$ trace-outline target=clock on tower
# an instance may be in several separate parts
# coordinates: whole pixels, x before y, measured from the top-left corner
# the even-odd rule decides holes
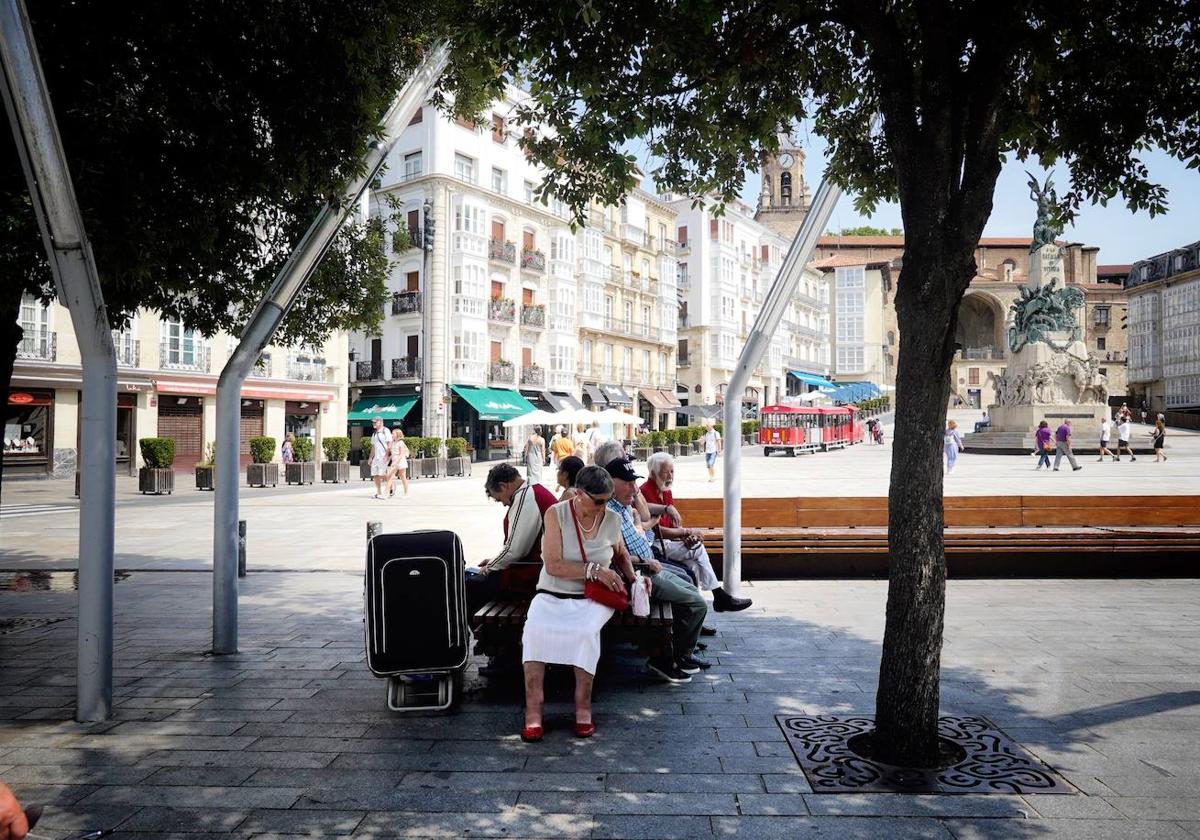
[[[764,154],[761,167],[762,182],[758,207],[755,218],[763,224],[789,238],[793,237],[804,219],[811,204],[811,194],[807,186],[804,175],[805,153],[787,131],[781,130],[777,138],[780,151],[774,155]]]

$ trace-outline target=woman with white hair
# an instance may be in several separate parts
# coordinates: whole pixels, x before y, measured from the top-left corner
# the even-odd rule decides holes
[[[725,591],[716,575],[698,529],[683,528],[682,518],[674,504],[672,489],[674,474],[673,456],[665,452],[657,452],[650,455],[648,462],[649,476],[640,488],[641,494],[653,511],[661,505],[661,510],[655,530],[665,562],[686,568],[695,578],[700,590],[712,590],[714,610],[719,611],[740,611],[752,605],[751,599],[736,598]]]

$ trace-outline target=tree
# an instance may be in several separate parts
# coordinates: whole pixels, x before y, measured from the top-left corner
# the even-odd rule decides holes
[[[409,3],[356,0],[335,4],[310,1],[281,4],[236,0],[207,4],[163,4],[146,0],[115,5],[97,0],[43,0],[28,5],[56,115],[114,330],[141,306],[157,310],[204,333],[237,332],[318,210],[360,168],[367,141],[378,134],[380,117],[422,54]],[[316,344],[335,329],[374,329],[382,318],[388,265],[382,221],[346,225],[280,330],[279,342]],[[10,131],[4,130],[6,163],[0,171],[0,268],[5,279],[0,300],[0,405],[6,404],[14,357],[22,335],[16,320],[22,294],[53,298],[53,284]]]
[[[844,228],[836,232],[830,232],[829,235],[842,236],[902,236],[903,232],[901,228],[892,228],[889,230],[868,225],[858,226],[859,227]]]
[[[902,765],[929,766],[936,762],[940,663],[945,591],[941,451],[958,306],[975,271],[973,253],[989,215],[1001,163],[1009,155],[1065,165],[1073,184],[1058,209],[1065,220],[1085,201],[1106,201],[1121,193],[1131,208],[1165,211],[1165,191],[1151,181],[1137,154],[1152,144],[1200,166],[1200,118],[1195,107],[1200,55],[1189,0],[1080,0],[1076,2],[949,0],[783,2],[691,0],[638,4],[607,0],[580,0],[577,6],[506,0],[475,1],[457,10],[459,55],[521,75],[533,96],[520,118],[547,126],[544,133],[520,141],[532,157],[552,169],[540,189],[568,203],[579,216],[592,196],[616,204],[627,190],[633,161],[620,150],[631,138],[644,137],[659,161],[655,182],[687,195],[732,197],[763,151],[776,152],[776,126],[808,118],[829,146],[828,176],[855,195],[856,208],[867,215],[882,199],[900,202],[906,248],[896,296],[900,341],[897,375],[896,434],[906,444],[893,452],[889,505],[890,581],[877,703],[877,739],[882,759]],[[879,132],[868,130],[875,113],[883,114]]]

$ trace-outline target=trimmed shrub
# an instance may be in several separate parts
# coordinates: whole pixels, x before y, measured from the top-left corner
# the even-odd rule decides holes
[[[465,456],[468,451],[468,443],[466,439],[459,437],[452,437],[447,440],[447,445],[448,457],[453,458],[460,458]]]
[[[360,450],[363,458],[369,458],[372,448],[372,434],[364,434],[360,441]]]
[[[652,445],[653,439],[652,433],[647,432],[637,435],[635,442],[635,446],[643,448],[648,448]]]
[[[297,462],[311,462],[314,450],[314,444],[312,439],[305,436],[297,437],[293,445],[293,449]]]
[[[147,468],[153,468],[164,469],[172,466],[175,456],[175,439],[166,437],[147,437],[139,440],[139,446],[141,454]]]
[[[665,432],[661,431],[657,431],[650,433],[652,446],[665,446],[667,442],[667,436]]]
[[[216,441],[211,441],[206,446],[203,459],[196,464],[200,467],[214,467],[216,455]]]
[[[343,436],[324,437],[322,447],[327,460],[332,461],[346,461],[349,454],[351,446],[351,441],[349,437]],[[367,441],[369,445],[369,437]]]
[[[256,436],[248,440],[252,461],[259,464],[272,463],[276,447],[276,438],[269,436]]]

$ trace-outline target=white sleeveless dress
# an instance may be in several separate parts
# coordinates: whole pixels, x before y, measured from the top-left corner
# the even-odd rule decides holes
[[[600,654],[600,632],[612,616],[613,610],[594,601],[580,597],[559,598],[540,590],[530,604],[523,633],[523,661],[571,665],[594,675]],[[619,518],[611,511],[606,510],[593,538],[583,540],[588,561],[608,568],[611,564],[614,546],[620,543],[622,536]],[[568,500],[555,505],[549,510],[557,516],[563,542],[563,558],[571,562],[582,562]],[[561,594],[582,596],[585,583],[581,580],[565,580],[549,575],[543,566],[537,589]]]

